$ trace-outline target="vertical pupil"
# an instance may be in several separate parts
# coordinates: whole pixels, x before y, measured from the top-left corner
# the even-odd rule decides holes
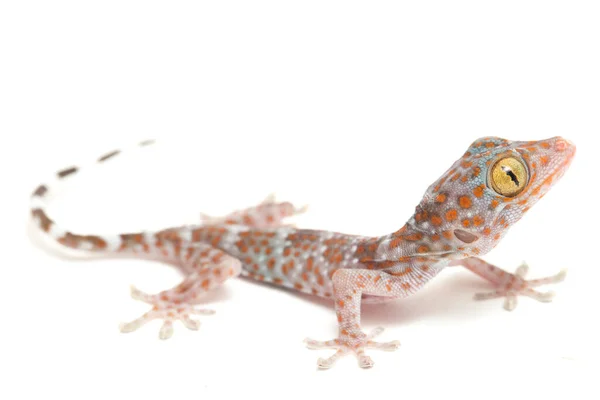
[[[519,186],[519,182],[517,177],[514,173],[510,167],[506,166],[502,166],[501,168],[511,179],[515,184],[517,186]]]

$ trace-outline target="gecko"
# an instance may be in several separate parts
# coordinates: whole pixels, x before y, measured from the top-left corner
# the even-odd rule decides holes
[[[397,231],[379,236],[364,236],[321,230],[300,229],[285,222],[287,218],[305,211],[289,202],[278,202],[271,196],[259,204],[224,216],[202,216],[196,224],[168,228],[163,230],[103,235],[73,233],[59,226],[46,212],[52,185],[79,173],[80,167],[73,166],[57,172],[51,182],[38,185],[31,197],[31,215],[36,225],[48,236],[63,246],[84,251],[157,260],[179,267],[185,277],[176,287],[154,294],[147,294],[132,285],[131,296],[152,306],[140,317],[119,327],[122,332],[132,332],[151,320],[163,320],[158,336],[165,340],[173,335],[173,322],[179,321],[187,328],[196,330],[201,326],[197,316],[212,314],[212,310],[203,308],[203,296],[231,279],[240,276],[332,300],[339,327],[337,338],[324,341],[307,338],[304,342],[309,349],[332,349],[334,355],[318,359],[317,368],[328,369],[343,356],[354,354],[361,368],[371,368],[374,364],[366,349],[393,351],[399,347],[399,341],[380,342],[373,339],[384,331],[380,326],[367,333],[361,327],[361,303],[377,303],[406,297],[420,290],[446,267],[463,266],[492,284],[490,292],[475,294],[476,299],[504,298],[504,309],[514,310],[518,296],[526,296],[542,302],[550,302],[554,293],[537,291],[536,287],[562,281],[566,275],[566,269],[546,278],[525,280],[528,266],[524,263],[512,274],[480,258],[498,244],[511,227],[558,182],[570,165],[576,153],[575,144],[561,137],[532,141],[515,141],[491,136],[477,139],[445,173],[429,186],[413,214]],[[104,163],[121,154],[119,149],[97,158],[93,163]]]

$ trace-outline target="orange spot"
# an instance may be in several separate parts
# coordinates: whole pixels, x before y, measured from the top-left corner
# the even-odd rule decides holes
[[[471,223],[469,219],[465,219],[462,221],[462,225],[465,227],[469,227],[471,224]]]
[[[472,202],[470,198],[467,196],[461,196],[459,199],[459,204],[462,208],[467,209],[471,207],[472,206]]]
[[[492,200],[490,204],[491,208],[494,209],[499,205],[499,204],[498,200]]]
[[[380,277],[379,275],[375,277],[373,281],[375,283],[376,283],[381,279],[381,275]]]
[[[391,292],[392,288],[390,284],[386,284],[386,288],[388,292]]]
[[[422,239],[423,238],[423,234],[419,233],[415,233],[417,234],[413,234],[404,236],[404,239],[410,241],[418,241]]]
[[[420,253],[425,253],[429,251],[429,247],[426,245],[422,245],[418,247],[417,252]]]
[[[435,199],[435,202],[439,203],[443,203],[445,202],[447,198],[446,194],[441,193],[437,195]]]
[[[294,286],[294,288],[298,289],[296,290],[301,290],[303,289],[303,285],[299,283],[296,283]]]
[[[210,280],[209,279],[205,279],[201,284],[202,288],[204,288],[206,290],[208,289],[210,284]]]
[[[405,290],[409,290],[411,288],[411,284],[407,282],[403,282],[401,285],[401,287]]]
[[[345,304],[346,303],[342,300],[339,300],[338,303],[339,307],[343,308]]]
[[[486,144],[485,142],[485,147],[487,148],[491,148],[495,146],[496,145],[492,142],[487,142]]]
[[[396,231],[395,233],[394,231],[394,236],[396,237],[404,235],[406,232],[406,225],[404,226]]]
[[[324,279],[322,275],[317,275],[317,281],[318,285],[323,286],[324,284]]]
[[[540,157],[540,162],[544,165],[548,164],[549,162],[549,157],[547,156],[544,156]]]
[[[458,215],[457,211],[456,209],[452,209],[447,211],[445,216],[447,221],[451,222],[457,219]]]
[[[402,270],[398,272],[394,272],[390,273],[391,275],[396,276],[402,276],[407,275],[413,272],[413,271],[412,267],[407,267]]]
[[[477,186],[473,191],[474,196],[478,198],[479,198],[483,197],[485,186],[486,185],[479,185],[481,186]]]
[[[444,231],[442,234],[444,237],[445,238],[449,240],[452,239],[452,232],[450,231]]]
[[[269,269],[273,269],[275,267],[276,261],[274,258],[272,258],[268,260],[267,265]]]
[[[435,234],[431,236],[431,240],[434,242],[439,241],[441,238],[439,234]]]
[[[477,215],[473,218],[473,223],[475,226],[479,226],[483,224],[485,221],[481,216]]]
[[[466,169],[471,167],[472,166],[472,162],[463,161],[461,164],[461,167]]]
[[[313,269],[314,261],[312,257],[311,257],[307,259],[306,264],[306,270],[310,272]]]
[[[434,215],[431,217],[431,221],[432,225],[437,226],[441,225],[442,223],[443,222],[441,217],[437,215]]]
[[[390,248],[394,249],[400,246],[403,241],[403,239],[401,238],[394,238],[390,243]]]
[[[486,236],[490,235],[491,233],[491,229],[488,227],[487,227],[483,230],[483,234]]]

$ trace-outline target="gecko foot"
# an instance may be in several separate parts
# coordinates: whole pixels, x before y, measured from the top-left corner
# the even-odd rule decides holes
[[[482,300],[505,297],[504,308],[509,311],[515,310],[517,303],[517,296],[522,295],[530,297],[541,302],[551,302],[554,296],[554,292],[540,292],[532,288],[547,284],[558,283],[564,280],[566,276],[566,270],[561,271],[555,275],[543,278],[531,280],[525,280],[525,276],[529,270],[528,264],[524,263],[516,270],[515,274],[509,274],[509,279],[500,284],[500,288],[494,291],[485,293],[478,293],[473,297],[477,300]]]
[[[159,296],[147,294],[131,286],[131,294],[134,299],[146,302],[154,306],[153,308],[135,320],[120,325],[120,331],[124,333],[132,332],[149,322],[156,319],[162,319],[164,322],[160,329],[159,334],[160,339],[167,339],[171,337],[173,333],[173,322],[178,320],[182,322],[184,326],[191,330],[198,330],[200,326],[200,321],[192,318],[191,315],[211,315],[215,313],[213,310],[205,309],[199,309],[194,305],[189,303],[183,302],[178,299],[172,300],[164,299]]]
[[[317,364],[320,369],[328,369],[332,367],[338,359],[353,352],[358,359],[358,363],[361,368],[371,368],[374,364],[373,360],[365,353],[365,349],[370,348],[388,351],[395,351],[400,345],[399,341],[381,342],[376,342],[371,340],[383,332],[384,328],[378,327],[368,334],[361,333],[357,335],[342,334],[339,338],[327,341],[319,341],[307,338],[304,341],[309,349],[337,349],[336,353],[332,356],[328,358],[319,358]]]

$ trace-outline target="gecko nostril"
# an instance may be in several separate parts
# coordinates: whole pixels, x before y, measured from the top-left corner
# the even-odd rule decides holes
[[[555,149],[558,151],[563,151],[571,147],[573,147],[573,143],[568,140],[563,138],[560,138],[556,140],[555,145]]]

